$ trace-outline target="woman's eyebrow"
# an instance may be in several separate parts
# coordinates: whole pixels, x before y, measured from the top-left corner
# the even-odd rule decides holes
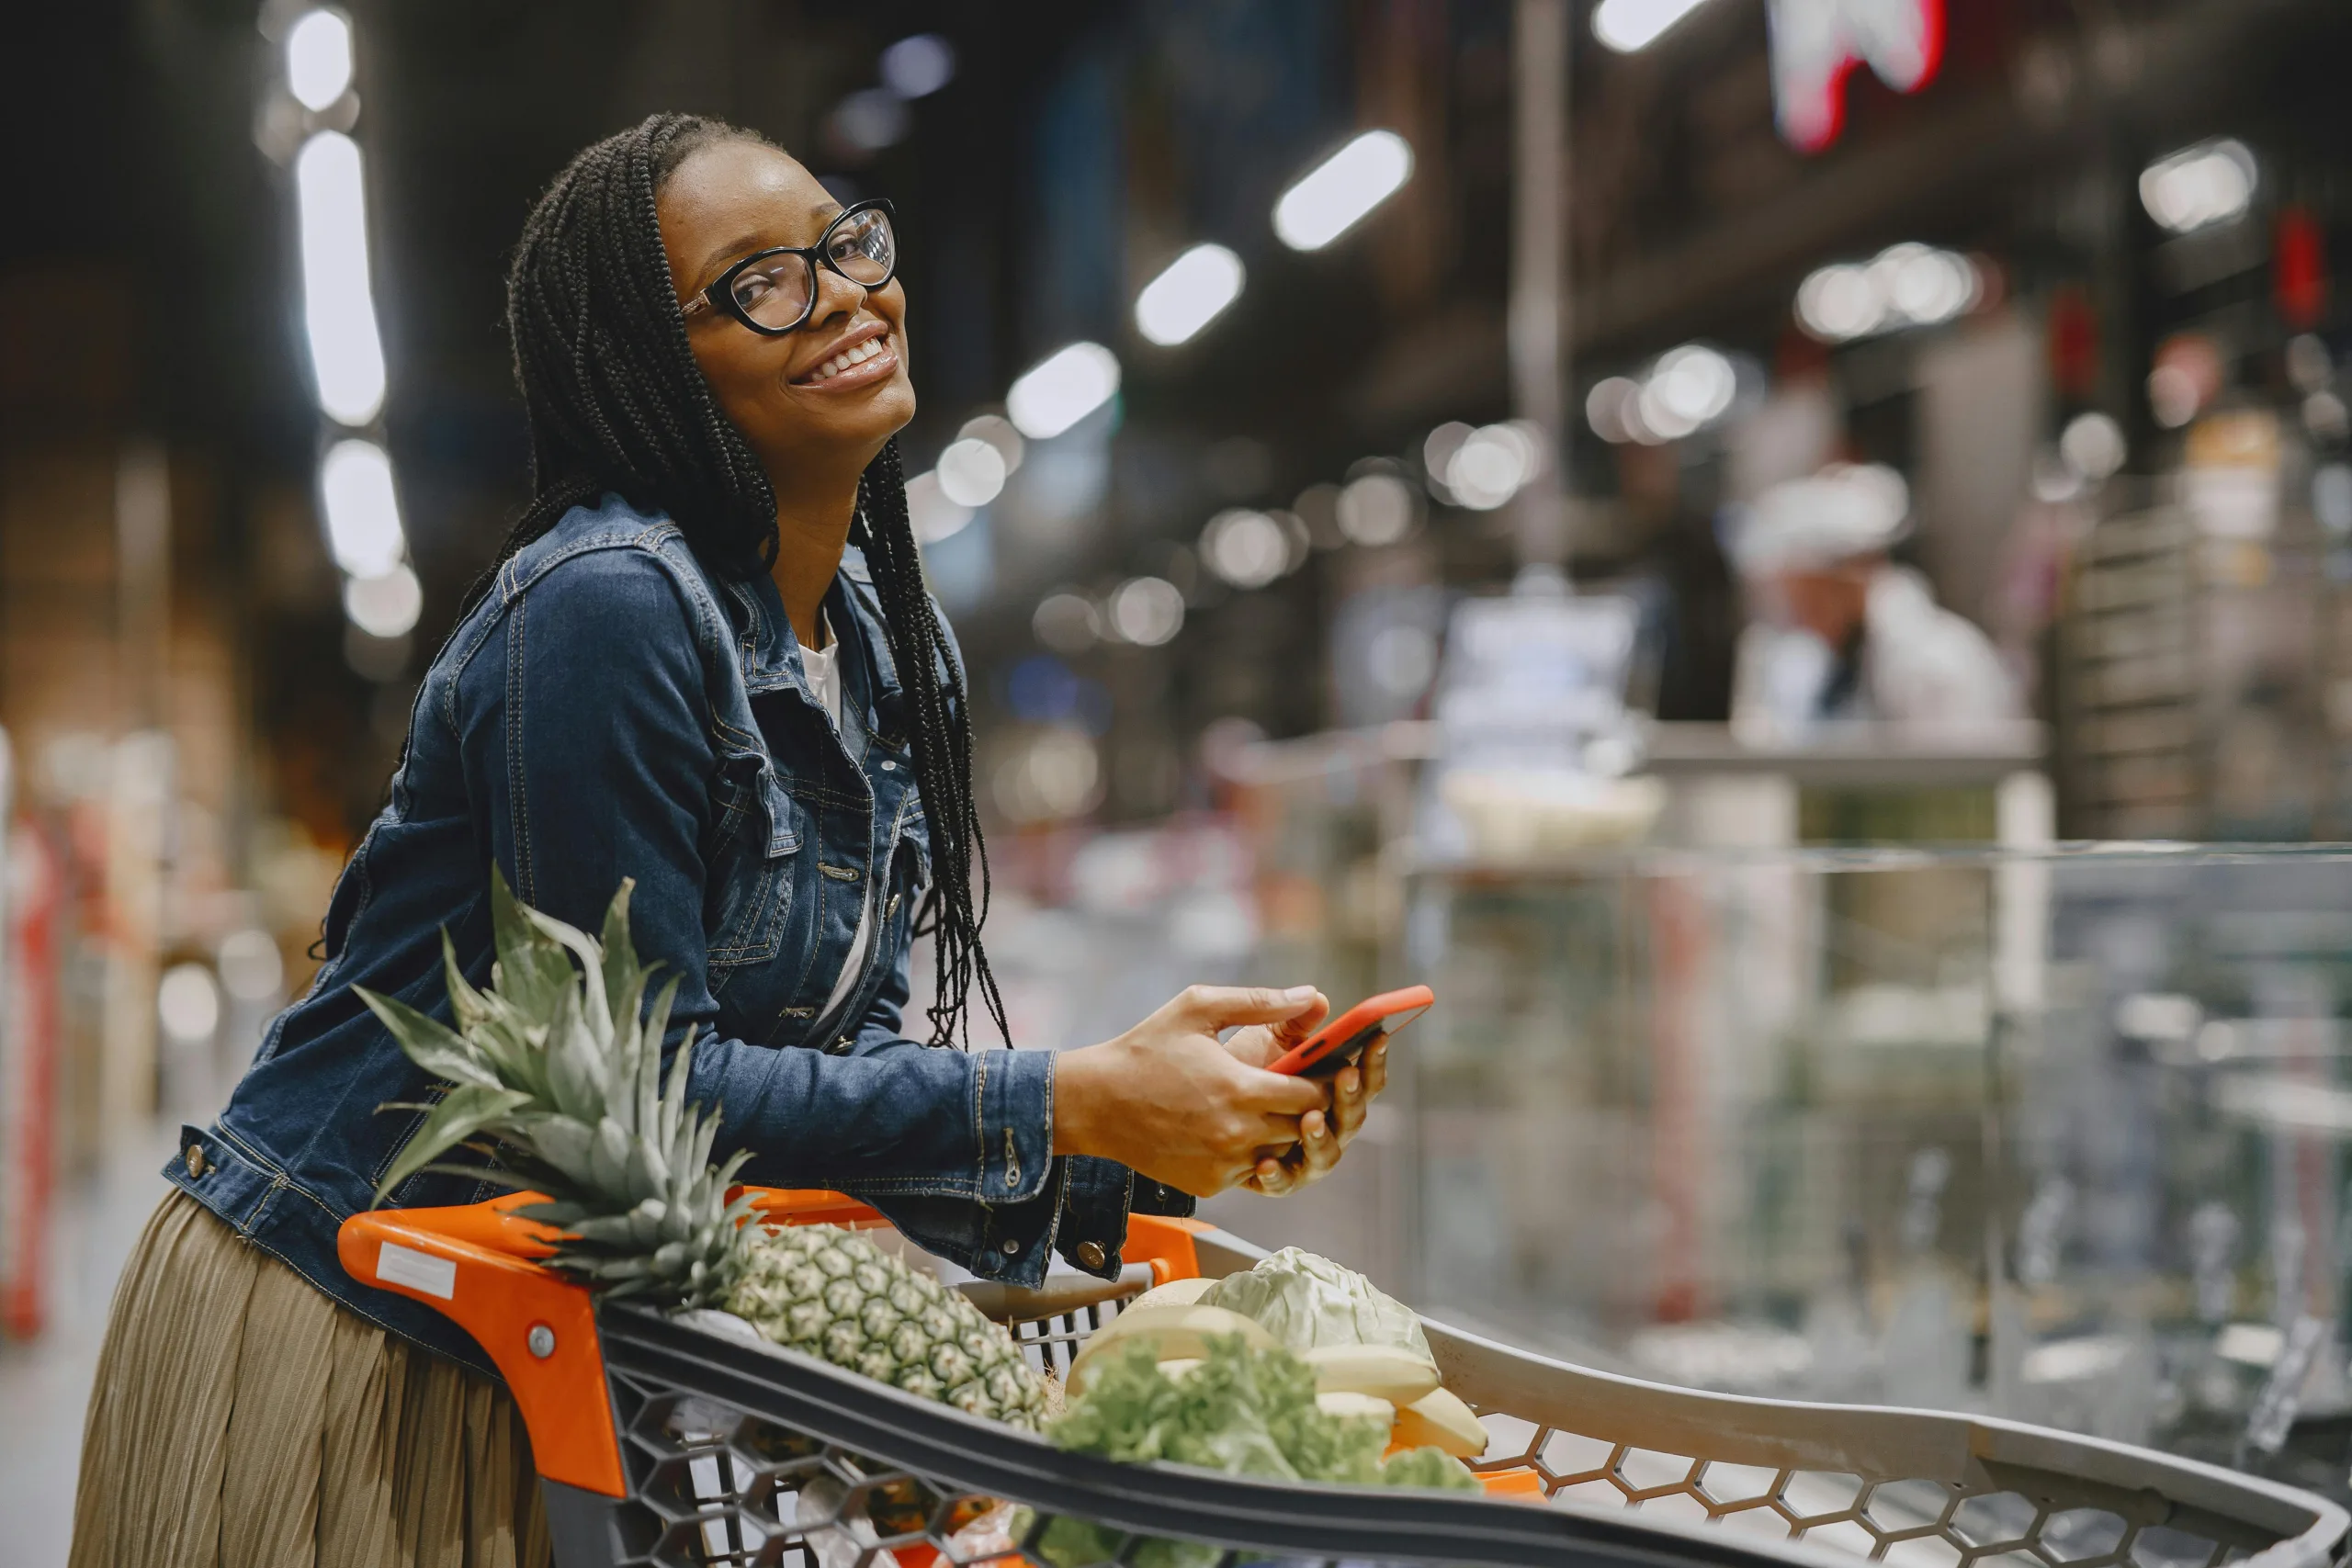
[[[749,234],[735,238],[708,250],[696,270],[696,276],[708,280],[734,260],[769,247],[759,234]]]
[[[762,235],[754,233],[737,237],[708,251],[697,270],[697,276],[710,278],[734,260],[772,247]],[[827,200],[813,205],[808,212],[818,222],[820,233],[845,210],[838,202]]]

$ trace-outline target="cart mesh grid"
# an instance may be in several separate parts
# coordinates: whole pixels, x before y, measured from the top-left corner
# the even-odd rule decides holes
[[[1741,1465],[1613,1444],[1496,1412],[1479,1412],[1495,1439],[1477,1472],[1532,1469],[1548,1498],[1589,1506],[1636,1508],[1654,1517],[1679,1518],[1834,1548],[1903,1568],[1968,1568],[1989,1562],[2035,1568],[2212,1568],[2247,1556],[2246,1545],[2174,1528],[2175,1508],[2153,1490],[2126,1499],[2100,1498],[2116,1506],[2070,1506],[2065,1487],[2039,1487],[2037,1496],[1988,1481],[1982,1488],[1921,1478]]]

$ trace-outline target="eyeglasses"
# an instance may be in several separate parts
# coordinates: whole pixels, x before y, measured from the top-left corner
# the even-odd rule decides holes
[[[682,305],[689,319],[709,310],[723,311],[754,332],[768,336],[786,335],[807,323],[816,309],[819,265],[869,291],[885,286],[893,278],[898,258],[891,203],[876,198],[850,207],[829,225],[816,246],[780,247],[753,254],[733,264],[712,284]]]

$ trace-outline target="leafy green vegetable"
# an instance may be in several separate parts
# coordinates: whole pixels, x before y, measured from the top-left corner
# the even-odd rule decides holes
[[[1175,1380],[1159,1371],[1150,1343],[1137,1341],[1111,1355],[1048,1432],[1057,1448],[1133,1462],[1165,1461],[1271,1480],[1478,1490],[1478,1483],[1458,1461],[1432,1448],[1382,1460],[1390,1427],[1374,1419],[1334,1417],[1317,1406],[1313,1371],[1285,1349],[1252,1350],[1239,1336],[1211,1340],[1204,1363]],[[1053,1563],[1091,1562],[1118,1553],[1120,1532],[1082,1520],[1058,1517],[1047,1523],[1037,1548]],[[1224,1555],[1218,1548],[1160,1540],[1145,1543],[1128,1559],[1139,1568],[1210,1568]]]
[[[1365,1277],[1311,1252],[1287,1247],[1244,1272],[1227,1276],[1203,1298],[1204,1303],[1230,1310],[1261,1323],[1286,1348],[1296,1352],[1335,1344],[1400,1347],[1428,1359],[1431,1351],[1416,1315],[1408,1307],[1376,1289]]]
[[[1483,1492],[1483,1487],[1458,1460],[1433,1446],[1403,1451],[1385,1461],[1382,1470],[1382,1484],[1393,1487],[1411,1487]]]

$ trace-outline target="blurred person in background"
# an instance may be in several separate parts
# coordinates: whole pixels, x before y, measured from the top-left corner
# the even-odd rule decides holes
[[[1687,467],[1673,446],[1628,443],[1616,447],[1621,499],[1638,538],[1623,586],[1643,607],[1645,633],[1657,649],[1655,715],[1661,721],[1724,723],[1728,716],[1738,624],[1738,589],[1719,542],[1714,522],[1716,479],[1711,474]]]
[[[325,963],[309,994],[279,1018],[219,1122],[185,1131],[160,1204],[120,1280],[86,1424],[73,1559],[75,1568],[545,1563],[550,1552],[523,1424],[481,1349],[447,1318],[341,1269],[336,1229],[375,1194],[435,1090],[354,993],[362,985],[447,1021],[441,933],[474,986],[491,983],[492,868],[529,904],[589,931],[626,877],[638,947],[680,979],[670,1040],[699,1031],[688,1093],[722,1114],[721,1147],[752,1150],[745,1180],[863,1196],[925,1247],[979,1275],[1035,1286],[1055,1250],[1081,1270],[1115,1278],[1130,1210],[1188,1213],[1193,1199],[1238,1184],[1281,1194],[1331,1170],[1385,1079],[1379,1051],[1326,1085],[1262,1070],[1329,1010],[1317,991],[1193,988],[1114,1041],[1066,1053],[931,1049],[901,1034],[913,937],[933,934],[940,978],[927,1043],[965,1040],[975,998],[1004,1027],[979,929],[987,900],[961,660],[922,583],[894,436],[914,414],[895,233],[887,203],[841,207],[800,164],[748,131],[667,114],[587,148],[555,179],[528,219],[510,272],[508,325],[530,430],[535,495],[424,679],[389,801],[338,883],[324,922]],[[435,1165],[386,1195],[396,1206],[469,1203],[495,1189]]]
[[[1822,725],[1858,721],[1884,723],[1913,731],[1959,732],[2023,717],[2013,679],[1989,638],[1968,620],[1937,604],[1926,578],[1889,558],[1911,523],[1907,485],[1894,470],[1880,465],[1832,465],[1812,476],[1774,485],[1760,494],[1736,528],[1735,556],[1758,615],[1739,642],[1732,716],[1735,732],[1750,745],[1799,743]]]

